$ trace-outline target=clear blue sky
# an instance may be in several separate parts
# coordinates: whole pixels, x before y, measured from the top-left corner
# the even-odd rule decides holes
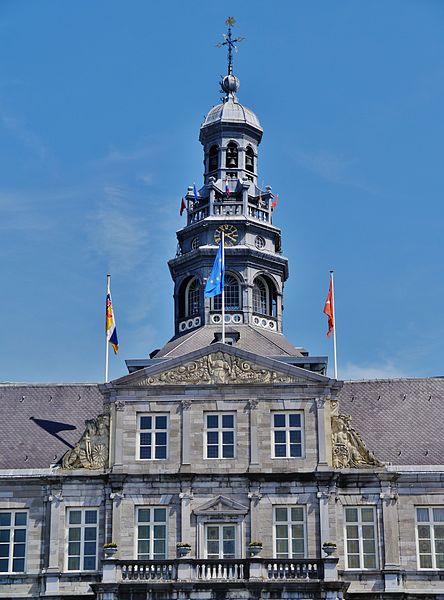
[[[0,381],[100,381],[104,373],[104,300],[107,270],[112,271],[112,290],[121,347],[118,358],[111,357],[110,373],[113,378],[125,373],[124,358],[141,358],[166,341],[173,333],[172,284],[166,262],[176,251],[175,231],[184,223],[178,213],[181,198],[190,182],[202,182],[202,153],[197,134],[205,113],[219,101],[218,78],[226,69],[225,51],[216,48],[228,14],[237,17],[236,32],[246,38],[235,58],[235,72],[241,79],[240,101],[257,112],[265,131],[260,150],[260,181],[271,185],[280,199],[274,223],[283,228],[283,248],[290,261],[290,277],[285,289],[285,334],[294,344],[304,346],[314,355],[332,354],[323,310],[330,267],[335,269],[339,375],[348,378],[444,375],[443,275],[444,127],[444,3],[440,0],[311,1],[164,2],[0,0],[0,214],[1,322]]]

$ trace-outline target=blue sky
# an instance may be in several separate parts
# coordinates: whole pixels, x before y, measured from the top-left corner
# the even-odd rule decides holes
[[[108,269],[112,274],[112,290],[121,347],[118,357],[109,359],[112,378],[125,374],[124,358],[141,358],[164,343],[173,333],[172,284],[166,263],[176,252],[175,232],[183,223],[178,212],[181,197],[190,183],[202,181],[202,154],[197,132],[206,112],[219,101],[218,78],[226,69],[225,51],[216,48],[228,14],[237,17],[236,32],[246,37],[235,58],[235,71],[241,80],[240,101],[257,112],[265,131],[259,152],[260,181],[272,186],[280,201],[273,221],[283,229],[283,249],[290,262],[290,278],[285,287],[285,335],[296,345],[305,347],[314,355],[332,355],[323,308],[331,267],[335,270],[339,376],[350,378],[444,375],[443,326],[444,74],[444,4],[441,0],[309,1],[180,2],[0,0],[0,208],[1,330],[0,381],[99,381],[104,377],[104,296]]]

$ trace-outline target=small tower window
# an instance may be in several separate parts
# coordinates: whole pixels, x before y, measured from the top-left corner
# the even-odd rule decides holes
[[[219,165],[219,149],[217,145],[213,145],[210,149],[209,154],[209,161],[208,168],[209,172],[211,172],[217,170]]]
[[[225,294],[225,310],[231,311],[240,310],[241,306],[240,301],[240,288],[239,283],[236,277],[232,275],[227,273],[225,276],[224,290]],[[222,297],[223,296],[219,295],[214,297],[213,306],[214,311],[222,311]]]
[[[232,168],[237,168],[238,166],[238,150],[237,146],[234,142],[230,142],[227,147],[226,154],[226,167],[231,169]]]
[[[245,167],[247,171],[254,173],[254,152],[251,146],[248,146],[246,152],[245,163]]]
[[[187,287],[186,298],[186,316],[191,317],[199,315],[200,309],[200,285],[198,280],[195,278],[190,281]]]
[[[277,294],[276,289],[272,281],[264,277],[260,276],[255,279],[253,289],[253,313],[276,317],[277,315]]]

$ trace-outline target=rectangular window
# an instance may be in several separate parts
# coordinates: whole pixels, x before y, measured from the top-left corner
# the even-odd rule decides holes
[[[205,530],[206,530],[205,537],[206,542],[205,546],[206,554],[206,558],[211,559],[226,559],[235,558],[237,553],[237,526],[232,524],[207,524]]]
[[[444,569],[444,507],[416,507],[416,519],[417,541],[419,564],[419,569]]]
[[[303,416],[302,412],[277,412],[272,414],[272,436],[273,458],[299,458],[303,456]]]
[[[167,559],[167,509],[155,507],[142,507],[137,509],[137,559],[141,560]]]
[[[98,526],[98,509],[76,508],[70,508],[67,513],[68,535],[67,571],[93,571],[97,569],[97,548]]]
[[[10,510],[8,511],[0,511],[0,573],[16,573],[25,571],[26,542],[27,534],[27,512],[19,510]]]
[[[152,414],[150,415],[140,415],[138,418],[139,454],[138,458],[150,460],[157,459],[167,459],[168,435],[168,416],[164,414]]]
[[[304,507],[298,506],[287,507],[285,506],[276,506],[274,509],[274,557],[278,559],[286,559],[291,558],[295,559],[304,558],[306,555],[306,536],[305,513]]]
[[[377,547],[376,524],[376,512],[374,507],[362,506],[360,507],[349,507],[345,509],[346,548],[347,564],[348,569],[377,569]]]
[[[235,454],[235,415],[231,413],[207,413],[205,416],[205,457],[211,459],[234,458]]]

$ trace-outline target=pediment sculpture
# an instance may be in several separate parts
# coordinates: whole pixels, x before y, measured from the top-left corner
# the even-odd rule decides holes
[[[224,352],[218,351],[181,365],[159,374],[143,378],[134,383],[138,386],[186,384],[257,384],[280,383],[295,383],[302,379],[284,373],[265,368],[248,360]]]
[[[340,414],[332,416],[332,442],[333,464],[334,468],[340,469],[345,468],[363,468],[382,467],[385,465],[376,458],[372,451],[368,449],[360,434],[351,426],[351,416]]]
[[[67,451],[62,458],[61,462],[64,469],[101,469],[107,466],[108,458],[109,436],[109,414],[101,414],[96,418],[85,421],[85,431],[77,444],[72,449]]]

